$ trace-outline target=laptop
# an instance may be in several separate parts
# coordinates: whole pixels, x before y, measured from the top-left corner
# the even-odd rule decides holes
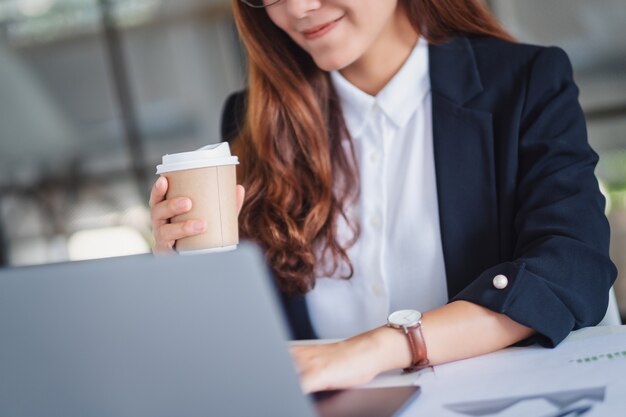
[[[353,415],[366,416],[358,408],[371,411],[375,406],[366,404],[369,397],[384,405],[375,414],[380,417],[389,417],[398,412],[417,391],[416,387],[405,387],[361,395],[359,389],[314,396],[303,396],[287,346],[287,331],[261,251],[252,244],[242,243],[236,251],[186,257],[145,255],[0,270],[0,416],[23,417],[41,416],[50,417],[190,417],[194,416],[245,417],[263,416],[274,417],[331,417]]]

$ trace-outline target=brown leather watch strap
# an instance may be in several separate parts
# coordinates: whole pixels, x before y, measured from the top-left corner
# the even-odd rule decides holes
[[[406,333],[412,353],[412,363],[409,367],[402,369],[406,373],[415,372],[428,366],[429,362],[427,354],[426,344],[421,329],[421,323],[418,324],[409,328],[406,328]]]

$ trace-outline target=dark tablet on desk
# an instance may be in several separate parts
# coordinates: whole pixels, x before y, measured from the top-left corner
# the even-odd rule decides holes
[[[313,395],[313,397],[319,417],[391,417],[399,415],[420,393],[420,386],[404,387],[366,388],[341,391],[334,391],[320,392]]]

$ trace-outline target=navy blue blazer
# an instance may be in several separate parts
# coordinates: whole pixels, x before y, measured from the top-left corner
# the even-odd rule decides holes
[[[514,320],[536,330],[537,334],[527,341],[552,347],[559,343],[571,330],[597,324],[604,316],[608,303],[608,292],[618,273],[609,256],[609,226],[604,213],[605,201],[593,172],[599,157],[588,144],[585,122],[568,57],[561,49],[507,42],[489,37],[456,37],[442,44],[429,46],[433,115],[434,151],[441,232],[449,300],[467,300],[508,316]],[[315,338],[304,296],[281,296],[293,337],[297,339]],[[225,104],[222,120],[222,138],[234,139],[242,123],[246,100],[245,91],[230,95]],[[501,289],[494,288],[493,279],[498,273],[508,277],[508,287]]]

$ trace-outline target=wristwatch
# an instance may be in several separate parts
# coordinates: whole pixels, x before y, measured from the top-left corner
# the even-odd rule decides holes
[[[414,372],[428,366],[429,362],[427,356],[427,351],[426,346],[421,329],[422,319],[422,313],[416,310],[400,310],[389,314],[387,326],[393,328],[403,330],[408,339],[412,354],[412,362],[410,366],[402,370],[406,373]]]

